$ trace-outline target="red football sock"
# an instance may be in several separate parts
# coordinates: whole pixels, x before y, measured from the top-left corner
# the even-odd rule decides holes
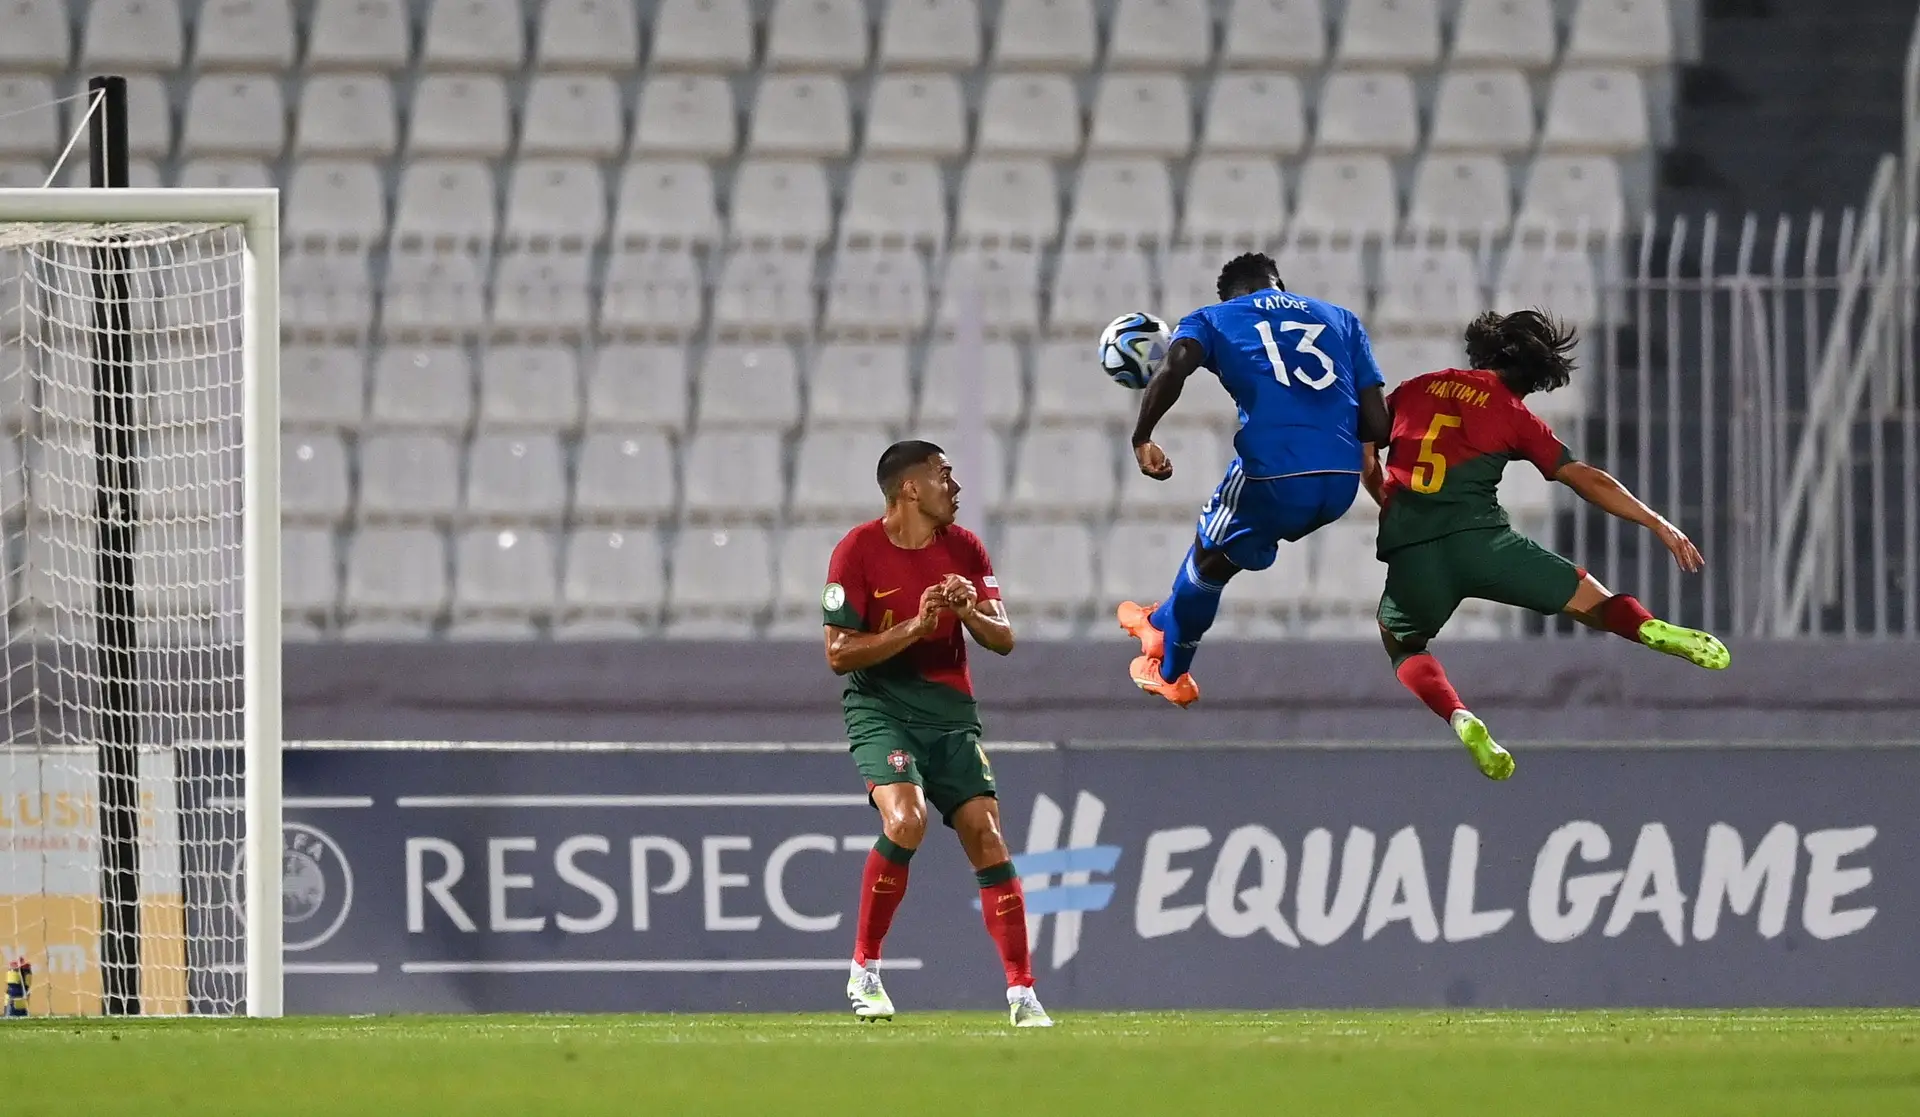
[[[983,921],[1001,956],[1008,985],[1030,987],[1033,981],[1023,888],[1010,861],[976,873],[980,886]]]
[[[868,856],[864,865],[853,962],[860,965],[881,957],[882,944],[905,892],[908,881],[908,863],[914,851],[894,844],[883,836]]]
[[[1454,712],[1465,708],[1436,658],[1424,652],[1406,658],[1396,669],[1396,675],[1400,682],[1439,716],[1444,719],[1450,719]]]
[[[1655,618],[1633,597],[1626,594],[1616,594],[1604,601],[1597,610],[1599,620],[1610,631],[1635,643],[1639,643],[1639,632],[1644,623]]]

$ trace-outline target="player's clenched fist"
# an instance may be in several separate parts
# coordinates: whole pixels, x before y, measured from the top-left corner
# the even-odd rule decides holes
[[[1172,476],[1173,467],[1169,457],[1158,444],[1150,440],[1134,446],[1137,464],[1143,474],[1157,480],[1167,480]]]
[[[977,602],[977,592],[971,581],[962,575],[955,573],[946,575],[939,587],[944,593],[949,606],[963,619],[970,617],[974,612]]]
[[[937,624],[940,610],[950,607],[944,584],[936,584],[927,587],[922,593],[919,604],[919,611],[916,621],[924,632],[931,633]]]

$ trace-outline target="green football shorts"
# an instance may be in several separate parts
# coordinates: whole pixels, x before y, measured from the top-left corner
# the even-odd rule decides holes
[[[979,727],[953,728],[912,726],[877,711],[855,709],[845,712],[852,756],[871,793],[872,787],[909,782],[922,788],[930,805],[950,828],[955,810],[972,798],[997,795],[990,762],[980,744]]]
[[[1509,528],[1495,527],[1462,531],[1392,550],[1384,557],[1389,571],[1377,614],[1380,625],[1398,640],[1429,639],[1437,636],[1461,602],[1470,597],[1517,606],[1548,615],[1559,614],[1574,594],[1582,573],[1573,563]]]

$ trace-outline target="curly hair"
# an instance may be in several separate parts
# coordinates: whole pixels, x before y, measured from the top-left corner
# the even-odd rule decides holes
[[[1228,261],[1217,276],[1216,293],[1222,302],[1272,286],[1284,291],[1285,287],[1280,279],[1276,261],[1266,253],[1244,253]]]
[[[1466,328],[1464,336],[1466,354],[1472,367],[1496,371],[1510,390],[1521,396],[1565,387],[1577,363],[1569,355],[1577,343],[1577,330],[1544,311],[1530,308],[1505,315],[1489,310],[1472,321]]]

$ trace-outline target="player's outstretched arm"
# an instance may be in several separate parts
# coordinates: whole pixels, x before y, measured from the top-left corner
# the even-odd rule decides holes
[[[826,657],[832,670],[841,675],[874,666],[887,660],[934,632],[940,611],[949,607],[941,586],[930,586],[922,594],[919,613],[911,620],[897,624],[881,632],[866,632],[829,625],[824,628]]]
[[[1166,356],[1143,392],[1140,412],[1131,440],[1140,469],[1146,475],[1159,481],[1172,476],[1172,463],[1152,439],[1157,424],[1178,400],[1187,378],[1198,370],[1204,357],[1204,348],[1195,340],[1182,337],[1174,340]]]
[[[979,601],[977,591],[970,579],[958,574],[949,574],[939,588],[945,591],[949,604],[962,624],[977,643],[988,650],[1004,656],[1012,652],[1015,642],[1014,634],[1002,603],[997,600]]]
[[[1554,478],[1572,489],[1585,500],[1616,517],[1651,530],[1671,552],[1680,567],[1689,572],[1698,572],[1705,564],[1699,551],[1685,534],[1645,504],[1607,472],[1583,462],[1574,461],[1564,464]]]

